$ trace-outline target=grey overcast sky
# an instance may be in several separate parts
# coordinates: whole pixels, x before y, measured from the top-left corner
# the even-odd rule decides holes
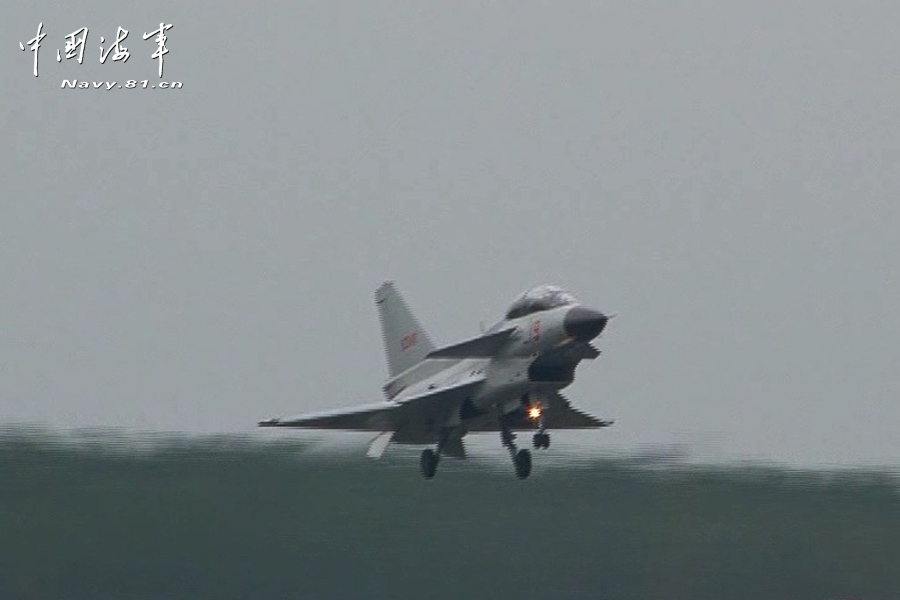
[[[0,239],[0,422],[158,430],[247,432],[260,418],[376,400],[386,371],[372,293],[381,280],[393,278],[439,344],[478,333],[478,321],[494,321],[519,292],[541,281],[563,285],[587,303],[619,314],[602,338],[603,358],[583,365],[567,395],[594,414],[619,419],[616,427],[592,437],[602,448],[625,449],[660,443],[713,441],[717,453],[803,464],[898,464],[900,397],[900,207],[900,5],[895,2],[700,1],[694,2],[118,2],[91,0],[83,3],[17,2],[3,10]],[[183,89],[60,90],[62,80],[183,82]],[[109,46],[118,25],[128,30],[128,62],[99,64],[101,35]],[[89,27],[84,63],[55,59],[67,33]],[[140,39],[163,21],[170,24],[163,79],[159,80],[153,42]],[[25,45],[44,22],[38,78]]]

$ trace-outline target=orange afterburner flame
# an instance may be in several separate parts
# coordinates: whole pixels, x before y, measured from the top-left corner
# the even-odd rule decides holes
[[[528,410],[528,417],[532,420],[537,421],[541,416],[542,412],[541,407],[537,406],[531,406]]]

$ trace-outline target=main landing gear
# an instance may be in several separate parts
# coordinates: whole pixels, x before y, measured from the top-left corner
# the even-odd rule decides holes
[[[428,448],[422,451],[420,462],[420,466],[422,474],[426,479],[430,479],[435,476],[439,460],[439,454],[430,448]]]
[[[528,478],[532,469],[532,456],[530,450],[517,448],[515,441],[516,437],[512,430],[509,417],[505,415],[499,415],[501,442],[507,449],[511,457],[517,478],[522,479]],[[420,469],[424,478],[432,479],[436,474],[443,448],[447,441],[450,431],[446,429],[441,431],[436,449],[427,448],[422,451],[420,458]],[[529,407],[528,417],[536,423],[537,430],[533,437],[533,445],[535,449],[547,449],[550,445],[550,435],[546,431],[545,423],[540,407]]]
[[[515,442],[515,435],[509,427],[505,419],[501,416],[500,420],[501,426],[501,439],[502,443],[508,450],[512,459],[516,475],[520,479],[525,479],[530,475],[532,464],[532,459],[530,451],[526,449],[517,449]]]
[[[431,479],[435,476],[440,459],[441,453],[447,441],[450,434],[450,429],[444,428],[439,432],[437,449],[428,448],[422,451],[420,458],[420,467],[423,477],[427,479]]]

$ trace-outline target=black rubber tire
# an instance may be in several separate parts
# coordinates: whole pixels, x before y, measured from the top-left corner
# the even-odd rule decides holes
[[[535,449],[539,449],[542,447],[543,441],[543,436],[539,433],[535,433],[533,436],[533,446]]]
[[[516,454],[514,458],[514,464],[516,475],[519,479],[525,479],[530,475],[532,464],[532,459],[530,451],[526,449],[521,449]]]
[[[423,477],[427,479],[431,479],[435,476],[439,460],[438,456],[433,449],[428,448],[428,449],[423,450],[420,460],[420,467]]]

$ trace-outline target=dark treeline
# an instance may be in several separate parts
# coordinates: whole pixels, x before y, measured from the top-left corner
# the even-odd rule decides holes
[[[0,598],[147,599],[442,598],[772,599],[900,599],[900,502],[897,480],[891,473],[801,472],[758,467],[702,468],[620,459],[598,459],[589,464],[538,469],[529,481],[516,481],[510,469],[499,470],[472,463],[443,464],[436,480],[426,482],[418,475],[415,455],[400,450],[381,461],[310,454],[298,443],[251,442],[249,438],[163,438],[139,444],[125,436],[61,442],[59,437],[7,430],[0,438]]]

